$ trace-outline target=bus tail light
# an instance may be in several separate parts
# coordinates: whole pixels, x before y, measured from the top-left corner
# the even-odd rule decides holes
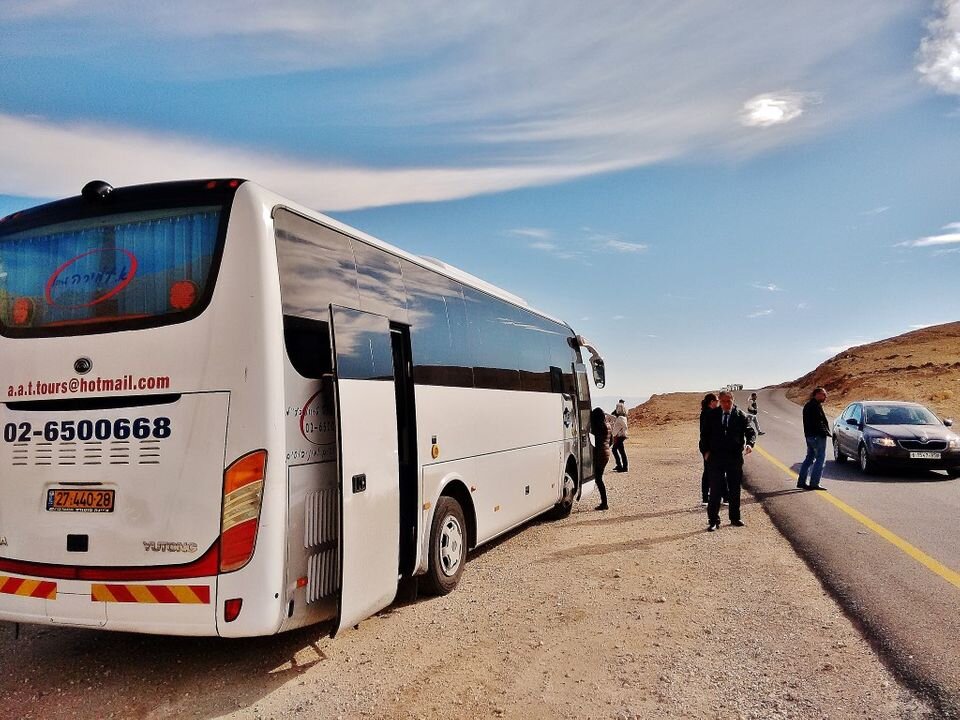
[[[176,310],[186,310],[193,306],[197,299],[199,294],[199,289],[195,282],[188,280],[180,280],[173,283],[170,288],[169,295],[170,306]]]
[[[29,325],[33,319],[34,311],[34,304],[31,298],[25,297],[19,297],[14,300],[12,311],[12,320],[14,325],[19,326]]]
[[[224,605],[224,616],[225,622],[232,622],[237,619],[242,608],[242,598],[226,599]]]
[[[251,558],[255,547],[262,500],[267,454],[267,450],[257,450],[240,457],[229,466],[224,473],[223,500],[220,546],[220,572],[229,572],[242,568]]]

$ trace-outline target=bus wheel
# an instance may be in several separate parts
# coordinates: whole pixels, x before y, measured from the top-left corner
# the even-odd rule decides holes
[[[576,481],[569,466],[564,474],[561,500],[556,504],[551,512],[552,519],[562,519],[570,515],[577,491]]]
[[[467,541],[466,524],[461,506],[453,497],[441,496],[438,501],[431,528],[429,550],[430,554],[427,574],[423,577],[426,592],[437,595],[446,595],[456,587],[460,579],[466,559]]]

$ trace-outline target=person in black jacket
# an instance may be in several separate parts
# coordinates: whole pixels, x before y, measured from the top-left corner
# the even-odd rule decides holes
[[[709,481],[707,463],[705,456],[706,451],[703,441],[705,420],[709,411],[718,407],[718,397],[713,393],[707,393],[701,402],[700,425],[700,436],[699,451],[704,458],[703,463],[703,470],[701,480],[701,489],[702,505],[707,507],[709,495]]]
[[[744,527],[740,514],[740,493],[744,455],[750,453],[756,441],[756,431],[744,413],[733,405],[733,394],[727,390],[719,393],[719,407],[708,411],[702,427],[700,445],[704,450],[710,484],[708,507],[708,531],[716,531],[720,525],[719,515],[722,493],[726,490],[731,526]]]
[[[826,392],[823,387],[817,387],[812,391],[810,399],[803,407],[803,424],[807,450],[806,456],[801,466],[797,482],[797,488],[804,489],[823,490],[820,484],[825,459],[826,441],[831,435],[830,427],[824,412],[822,405],[827,396]],[[807,475],[811,468],[810,483],[806,485]]]
[[[608,509],[606,489],[603,479],[603,473],[611,455],[611,431],[604,412],[601,408],[594,408],[591,412],[591,430],[595,439],[595,445],[593,453],[594,477],[601,501],[595,509],[603,512]]]

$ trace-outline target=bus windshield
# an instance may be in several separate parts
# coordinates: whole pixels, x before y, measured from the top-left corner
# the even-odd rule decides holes
[[[3,334],[23,337],[110,331],[172,322],[197,314],[207,293],[218,245],[223,207],[217,205],[154,209],[101,215],[46,224],[6,233],[0,226],[0,330]]]

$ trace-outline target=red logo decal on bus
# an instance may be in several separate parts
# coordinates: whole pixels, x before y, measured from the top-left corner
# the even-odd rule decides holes
[[[49,278],[45,287],[45,299],[49,305],[70,309],[88,307],[105,301],[121,292],[132,280],[136,273],[138,264],[136,256],[130,251],[120,248],[111,249],[101,248],[88,251],[70,259],[58,267]],[[112,268],[104,268],[105,255],[113,253],[116,259]],[[93,298],[85,302],[75,302],[77,295],[85,295],[93,295]],[[63,301],[70,297],[74,302]]]
[[[311,396],[303,406],[300,418],[299,425],[302,436],[313,445],[322,445],[333,442],[333,437],[322,437],[332,433],[335,427],[332,415],[324,413],[322,405],[323,397],[323,389]]]

